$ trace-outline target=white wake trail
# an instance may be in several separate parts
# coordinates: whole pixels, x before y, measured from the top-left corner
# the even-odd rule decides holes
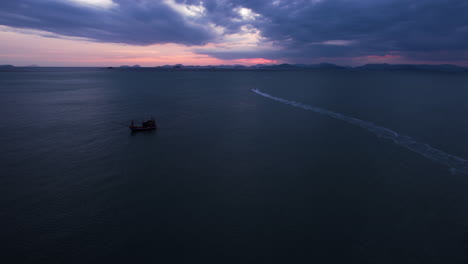
[[[441,151],[432,147],[427,144],[418,142],[408,136],[402,135],[390,129],[376,125],[370,122],[347,116],[328,110],[281,98],[273,96],[267,93],[262,92],[257,89],[251,89],[254,93],[278,102],[289,105],[306,110],[311,111],[344,121],[351,124],[361,127],[371,132],[380,137],[391,140],[395,143],[421,155],[435,162],[448,166],[452,173],[468,174],[468,161],[459,157]]]

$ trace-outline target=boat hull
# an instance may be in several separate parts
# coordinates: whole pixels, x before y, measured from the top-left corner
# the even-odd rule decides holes
[[[157,128],[157,126],[145,127],[129,126],[129,127],[132,132],[145,131],[156,130]]]

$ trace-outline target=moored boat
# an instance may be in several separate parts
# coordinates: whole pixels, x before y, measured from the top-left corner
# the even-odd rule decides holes
[[[135,125],[134,121],[132,120],[130,125],[129,128],[130,128],[132,132],[142,131],[146,131],[158,129],[154,118],[150,118],[152,119],[145,121],[141,123],[141,126]]]

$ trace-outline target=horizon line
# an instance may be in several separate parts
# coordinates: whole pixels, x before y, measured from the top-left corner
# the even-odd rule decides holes
[[[424,64],[418,63],[398,63],[394,64],[390,63],[368,63],[355,66],[337,64],[333,63],[325,62],[315,63],[310,64],[300,63],[284,63],[268,64],[270,63],[249,65],[241,64],[223,64],[197,65],[187,64],[187,65],[179,63],[175,64],[170,64],[150,66],[140,66],[139,64],[129,65],[125,64],[116,66],[109,65],[95,66],[43,66],[34,64],[30,65],[0,64],[0,67],[30,68],[110,68],[108,67],[117,68],[135,67],[144,68],[154,68],[171,66],[172,67],[176,66],[187,67],[209,67],[232,66],[240,66],[248,68],[258,66],[273,66],[286,65],[297,66],[299,65],[308,66],[331,65],[340,67],[351,68],[355,68],[370,65],[389,65],[393,66],[397,65],[414,66],[454,66],[462,68],[468,68],[468,66],[457,64],[448,63],[434,64],[428,63]]]

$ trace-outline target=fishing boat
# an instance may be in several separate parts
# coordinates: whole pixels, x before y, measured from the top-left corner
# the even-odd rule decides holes
[[[150,118],[152,119],[145,121],[141,123],[141,126],[137,125],[136,126],[133,120],[132,120],[130,125],[129,128],[130,128],[132,132],[142,131],[146,131],[158,129],[154,118]]]

